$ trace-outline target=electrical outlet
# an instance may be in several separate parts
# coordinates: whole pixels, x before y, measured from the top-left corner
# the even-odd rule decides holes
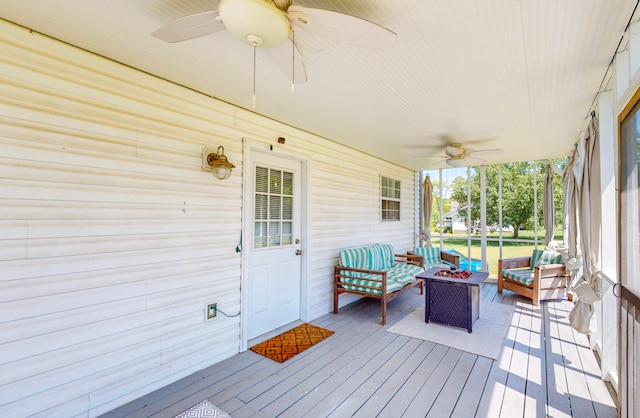
[[[216,317],[217,315],[217,303],[210,303],[212,304],[208,304],[206,308],[206,318],[208,319],[212,319]]]

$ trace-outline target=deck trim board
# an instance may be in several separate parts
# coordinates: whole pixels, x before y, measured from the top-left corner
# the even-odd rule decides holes
[[[387,332],[389,328],[414,310],[424,305],[424,296],[415,291],[403,294],[388,305],[388,325],[379,325],[380,301],[365,298],[342,307],[339,314],[326,314],[311,323],[335,331],[332,336],[283,363],[278,363],[250,351],[243,352],[195,373],[108,413],[104,417],[172,417],[207,398],[234,418],[313,417],[431,416],[478,417],[521,416],[577,416],[616,417],[615,401],[606,383],[599,379],[600,369],[586,337],[569,327],[567,315],[572,305],[565,301],[546,301],[536,308],[528,300],[508,291],[498,295],[496,284],[483,283],[480,290],[481,305],[489,302],[516,305],[499,360],[493,360],[430,342]]]

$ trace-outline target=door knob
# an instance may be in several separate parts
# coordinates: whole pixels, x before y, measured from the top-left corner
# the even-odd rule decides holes
[[[302,253],[303,252],[299,249],[297,249],[295,253],[295,255],[301,255]]]

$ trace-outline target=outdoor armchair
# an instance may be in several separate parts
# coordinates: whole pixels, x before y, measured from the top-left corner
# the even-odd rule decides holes
[[[538,306],[541,300],[557,299],[567,297],[568,276],[560,254],[546,250],[534,250],[531,256],[503,259],[499,259],[498,292],[502,293],[504,288],[532,300],[533,305]]]

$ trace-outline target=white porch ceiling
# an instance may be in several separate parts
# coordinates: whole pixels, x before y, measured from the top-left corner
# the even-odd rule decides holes
[[[389,28],[399,35],[391,50],[358,49],[296,31],[296,42],[305,62],[309,82],[297,85],[295,95],[291,94],[290,83],[264,51],[259,51],[257,63],[257,104],[252,111],[415,170],[431,169],[448,141],[459,142],[473,149],[502,148],[505,153],[486,157],[487,164],[568,156],[599,92],[606,85],[609,76],[607,70],[616,50],[625,47],[624,32],[637,6],[638,0],[295,0],[294,4],[333,10],[358,16]],[[253,66],[253,50],[224,31],[193,40],[170,45],[149,35],[170,20],[194,13],[217,9],[218,0],[0,0],[0,17],[26,27],[233,104],[251,110]]]

